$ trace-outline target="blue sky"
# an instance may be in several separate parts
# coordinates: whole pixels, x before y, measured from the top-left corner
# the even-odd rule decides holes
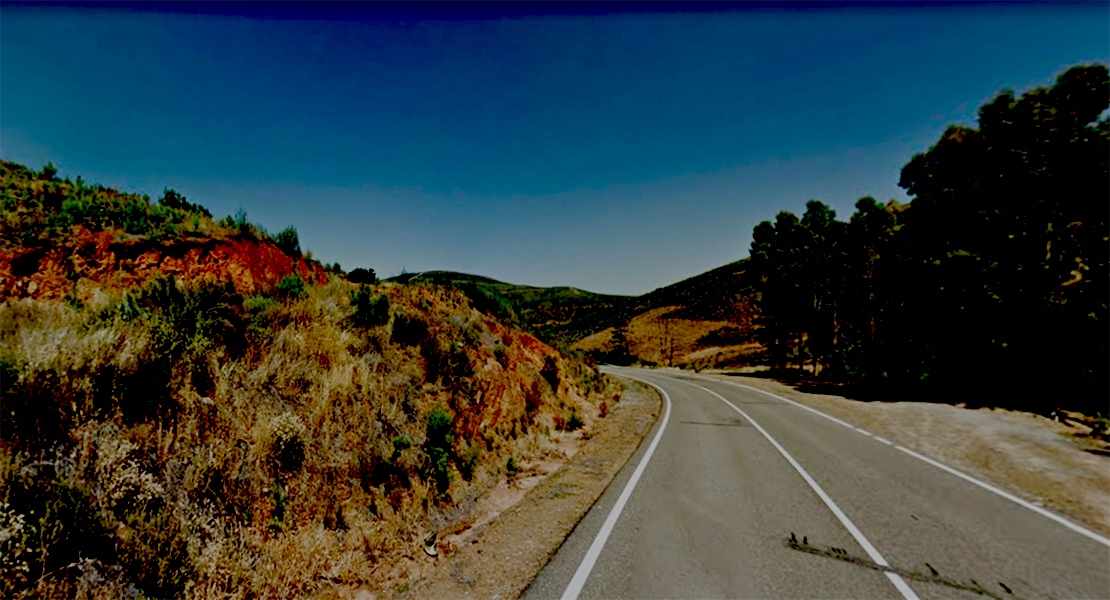
[[[977,108],[999,91],[1049,85],[1068,65],[1108,62],[1110,4],[817,8],[797,3],[721,6],[710,12],[639,12],[623,4],[611,14],[573,15],[574,7],[500,15],[488,4],[479,17],[414,9],[402,18],[387,11],[314,9],[250,5],[250,14],[189,14],[191,7],[213,13],[228,5],[168,5],[173,12],[4,5],[0,10],[0,156],[36,168],[52,160],[62,174],[157,197],[168,186],[221,216],[241,209],[272,232],[295,224],[303,246],[324,262],[375,268],[380,275],[435,269],[458,270],[531,285],[568,285],[606,293],[640,294],[748,255],[752,227],[783,209],[800,213],[809,198],[825,200],[846,220],[859,196],[907,201],[897,182],[901,167],[952,123],[973,124]]]

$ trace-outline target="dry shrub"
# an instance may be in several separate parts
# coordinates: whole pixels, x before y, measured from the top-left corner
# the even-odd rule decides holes
[[[129,306],[127,298],[94,311],[31,300],[0,305],[0,352],[6,410],[17,411],[0,445],[0,549],[5,550],[2,595],[183,596],[195,597],[302,596],[336,583],[383,588],[398,574],[396,559],[422,542],[428,533],[448,526],[457,499],[472,498],[503,478],[507,457],[523,463],[556,451],[550,432],[554,420],[571,414],[577,426],[588,426],[611,387],[596,371],[560,357],[533,339],[481,316],[457,290],[380,283],[374,290],[388,301],[387,325],[365,329],[352,323],[351,285],[338,280],[323,286],[307,286],[305,297],[277,302],[264,297],[241,298],[230,313],[241,319],[233,329],[248,345],[237,348],[217,334],[176,346],[158,340],[167,333],[148,308]],[[153,402],[168,402],[173,410],[137,411],[142,381],[164,386],[145,390]],[[78,530],[84,534],[79,549],[69,536]],[[205,347],[202,355],[188,350],[190,343]],[[187,348],[168,358],[167,348]],[[48,513],[30,513],[41,503]]]

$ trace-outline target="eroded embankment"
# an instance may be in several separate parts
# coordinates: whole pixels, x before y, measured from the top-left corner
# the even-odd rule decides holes
[[[588,436],[577,433],[564,448],[566,459],[544,464],[509,478],[442,533],[437,546],[440,555],[433,557],[415,549],[405,557],[411,566],[409,578],[395,581],[391,588],[373,590],[351,586],[338,586],[320,594],[319,598],[358,598],[389,597],[416,598],[513,598],[519,596],[543,567],[633,454],[660,414],[661,400],[657,393],[642,384],[624,380],[628,387],[611,407],[607,418],[598,420]],[[515,495],[521,498],[509,507],[503,501]],[[494,516],[489,509],[503,511]]]

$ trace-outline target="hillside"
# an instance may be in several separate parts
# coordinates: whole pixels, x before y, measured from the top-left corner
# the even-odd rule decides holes
[[[585,336],[609,326],[621,311],[635,301],[634,297],[599,294],[571,287],[554,287],[548,288],[511,284],[480,276],[446,271],[430,271],[421,273],[403,274],[389,280],[403,283],[451,286],[463,291],[478,308],[502,319],[525,327],[546,341],[558,347],[566,347]]]
[[[740,260],[636,297],[598,294],[570,287],[543,288],[510,284],[480,276],[441,271],[405,274],[391,280],[454,287],[466,293],[478,308],[505,319],[515,320],[544,340],[558,347],[582,352],[600,361],[617,363],[635,361],[658,364],[690,365],[698,368],[742,364],[762,349],[753,337],[756,312],[752,277],[747,273],[747,260]],[[622,334],[627,344],[618,343]]]
[[[272,236],[247,220],[245,213],[216,221],[207,210],[168,190],[156,204],[148,198],[78,181],[58,180],[51,166],[39,173],[12,162],[3,162],[0,174],[0,301],[20,298],[65,299],[74,304],[100,303],[127,290],[139,288],[165,276],[173,276],[186,285],[232,283],[239,292],[251,294],[275,288],[284,278],[294,276],[311,283],[326,283],[329,273],[320,263],[302,255],[294,228]]]
[[[645,363],[704,368],[733,366],[749,362],[762,350],[754,336],[758,311],[755,304],[754,282],[747,268],[747,260],[734,262],[656,290],[636,298],[623,315],[606,327],[576,341],[571,348],[611,362],[639,361]]]
[[[406,557],[421,549],[430,535],[450,527],[472,502],[508,475],[563,456],[563,446],[592,430],[606,414],[598,406],[622,390],[604,375],[475,309],[463,294],[447,288],[389,283],[358,287],[301,254],[294,234],[269,235],[243,218],[215,221],[203,208],[173,196],[154,205],[145,198],[56,179],[49,168],[40,173],[6,162],[3,181],[0,322],[0,383],[4,406],[0,461],[0,597],[273,597],[308,596],[327,586],[350,585],[384,592],[404,582]]]

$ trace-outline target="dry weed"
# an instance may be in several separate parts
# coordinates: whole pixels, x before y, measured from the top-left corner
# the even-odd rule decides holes
[[[101,301],[95,310],[25,299],[0,306],[0,359],[4,368],[5,430],[24,429],[0,443],[0,547],[6,550],[2,591],[6,594],[108,597],[141,594],[223,598],[302,596],[326,585],[345,584],[385,589],[406,572],[399,563],[433,532],[449,527],[458,499],[472,498],[504,478],[507,463],[537,461],[559,452],[555,422],[574,413],[589,427],[599,416],[598,401],[611,394],[610,383],[592,369],[566,359],[528,335],[508,329],[474,310],[460,292],[424,286],[376,285],[372,291],[388,297],[391,317],[388,323],[365,330],[351,323],[350,284],[337,281],[307,288],[307,297],[283,302],[256,296],[243,300],[239,337],[250,341],[245,348],[203,339],[180,347],[210,349],[202,355],[184,353],[174,362],[154,352],[151,321],[127,312],[126,300]],[[426,418],[439,405],[452,415],[445,490],[437,489]],[[104,525],[90,530],[97,544],[74,547],[68,533],[85,521]],[[61,502],[52,515],[31,519],[32,506],[46,498]],[[98,554],[86,550],[98,544],[120,550]],[[209,318],[221,335],[231,325]],[[168,390],[141,386],[148,381],[161,382]],[[150,380],[147,374],[159,368],[166,375]],[[398,317],[409,330],[397,335]],[[45,460],[53,467],[27,470]],[[152,409],[139,411],[148,395]]]

